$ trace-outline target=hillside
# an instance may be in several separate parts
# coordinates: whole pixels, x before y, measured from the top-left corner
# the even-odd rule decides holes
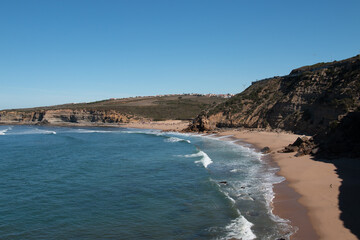
[[[0,111],[0,123],[7,124],[34,124],[39,123],[46,124],[48,123],[57,124],[69,122],[74,123],[123,123],[142,120],[166,120],[170,119],[187,120],[194,118],[203,110],[225,101],[225,98],[216,96],[210,96],[185,94],[183,95],[176,95],[154,96],[116,99],[112,99],[87,103],[72,104],[22,109],[13,109]]]
[[[360,103],[359,99],[360,95],[360,55],[348,59],[326,63],[321,63],[296,69],[286,76],[269,78],[255,82],[243,92],[236,95],[223,103],[209,109],[197,117],[189,128],[189,130],[200,131],[212,130],[217,128],[226,127],[243,127],[256,128],[281,129],[303,134],[313,135],[326,130],[330,127],[335,127],[339,122],[347,113],[359,110]]]

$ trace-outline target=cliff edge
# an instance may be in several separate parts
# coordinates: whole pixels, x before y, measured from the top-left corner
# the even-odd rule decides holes
[[[244,91],[224,102],[203,112],[195,118],[186,131],[212,131],[219,128],[236,128],[240,127],[270,129],[280,129],[300,134],[313,135],[316,145],[322,149],[329,148],[322,154],[335,154],[346,151],[353,151],[353,147],[359,143],[359,136],[346,130],[351,124],[355,124],[360,110],[360,55],[348,59],[326,63],[321,63],[292,70],[288,76],[274,77],[254,82]],[[348,154],[356,157],[360,154]],[[338,150],[330,146],[336,145]],[[352,139],[351,143],[345,139]],[[344,141],[349,145],[343,145]],[[339,142],[343,142],[340,147]]]

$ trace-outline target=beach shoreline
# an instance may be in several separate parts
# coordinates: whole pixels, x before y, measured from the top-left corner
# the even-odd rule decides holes
[[[295,153],[282,153],[278,152],[288,145],[294,142],[300,135],[295,134],[282,131],[272,131],[245,129],[225,129],[217,132],[217,136],[231,136],[244,142],[252,145],[259,150],[265,147],[270,147],[270,164],[276,164],[279,168],[278,175],[285,177],[285,181],[274,185],[273,213],[281,218],[289,220],[291,225],[298,229],[291,237],[291,239],[307,239],[305,240],[320,239],[328,240],[337,239],[359,239],[346,228],[340,218],[341,212],[339,208],[339,189],[341,185],[341,180],[336,172],[335,164],[327,162],[314,160],[311,156],[307,155],[299,157],[295,157]],[[142,128],[155,129],[167,131],[181,131],[181,129],[185,129],[184,122],[180,125],[172,124],[172,129],[168,125],[162,125],[159,121],[158,124],[133,124],[129,125],[125,124],[121,127]]]
[[[295,153],[279,153],[278,151],[295,141],[299,135],[282,131],[269,131],[254,129],[221,129],[213,137],[226,136],[230,136],[243,142],[251,144],[258,150],[268,146],[270,149],[268,164],[274,164],[279,167],[278,175],[283,176],[286,180],[278,184],[274,184],[273,190],[275,194],[273,201],[273,213],[283,219],[290,220],[290,225],[299,229],[291,237],[291,239],[325,239],[329,240],[336,239],[358,239],[349,229],[344,227],[344,223],[340,218],[341,212],[339,208],[339,189],[342,183],[342,179],[337,175],[335,164],[323,161],[315,161],[311,156],[307,155],[299,157],[295,157]],[[169,131],[180,132],[188,126],[189,121],[173,120],[146,122],[137,122],[125,124],[78,124],[74,123],[58,124],[50,124],[45,126],[84,127],[115,127],[145,129],[155,129],[165,131]],[[15,124],[18,125],[30,125],[28,124]]]
[[[245,143],[251,144],[258,151],[265,147],[270,147],[270,153],[266,155],[265,161],[268,165],[277,167],[280,170],[275,174],[285,177],[285,180],[279,183],[273,185],[274,198],[272,201],[272,213],[276,216],[278,216],[283,219],[287,220],[295,232],[291,235],[290,239],[305,239],[307,240],[320,239],[310,221],[307,208],[298,202],[301,197],[301,195],[292,188],[289,185],[286,174],[280,174],[281,167],[274,157],[274,155],[278,155],[283,154],[276,152],[294,141],[301,135],[292,134],[284,132],[273,132],[257,130],[242,129],[240,130],[228,129],[218,133],[219,136],[231,135],[235,138],[240,140]]]

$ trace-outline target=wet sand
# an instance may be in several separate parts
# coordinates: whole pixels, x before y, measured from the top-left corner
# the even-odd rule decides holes
[[[168,120],[164,121],[153,121],[141,122],[143,121],[128,123],[118,125],[121,127],[131,128],[150,129],[156,129],[166,131],[180,131],[184,129],[189,126],[189,121],[177,120]]]
[[[269,155],[280,168],[278,174],[285,177],[286,181],[280,184],[275,185],[274,213],[282,218],[289,219],[292,225],[299,229],[291,239],[325,239],[329,240],[336,239],[357,239],[357,237],[351,233],[349,229],[345,228],[343,223],[340,219],[339,200],[339,188],[341,184],[341,180],[337,174],[334,164],[314,160],[308,155],[296,158],[294,153],[278,153],[278,151],[289,144],[294,142],[299,135],[282,132],[253,131],[247,130],[228,130],[219,133],[219,135],[231,135],[248,143],[252,144],[259,149],[268,146],[271,151]]]
[[[345,227],[340,217],[341,212],[339,208],[339,189],[341,185],[341,180],[338,175],[334,164],[322,161],[316,161],[310,156],[295,157],[295,153],[279,153],[278,151],[282,149],[289,144],[294,142],[299,135],[283,132],[272,132],[256,130],[240,129],[228,129],[218,133],[219,136],[231,135],[236,138],[253,145],[257,148],[261,149],[266,146],[270,148],[269,156],[280,168],[278,174],[285,177],[287,180],[274,186],[275,198],[273,202],[273,212],[282,218],[291,220],[291,225],[299,229],[292,237],[292,239],[306,240],[319,239],[333,240],[344,239],[350,240],[358,238]],[[170,121],[164,124],[160,122],[147,123],[127,125],[124,127],[145,128],[179,131],[187,126],[186,122],[178,122]]]
[[[349,240],[358,239],[349,229],[344,227],[344,223],[339,216],[345,214],[339,210],[339,189],[345,187],[341,185],[342,181],[338,175],[339,171],[334,164],[325,161],[315,161],[309,156],[295,157],[293,153],[279,153],[277,152],[289,144],[294,142],[299,135],[283,132],[272,132],[256,130],[242,129],[227,129],[218,133],[219,136],[230,135],[236,138],[251,144],[257,148],[261,149],[266,146],[271,150],[269,154],[274,163],[280,167],[278,174],[285,177],[287,180],[274,186],[275,196],[273,203],[273,212],[282,218],[290,220],[292,225],[299,229],[292,237],[292,239],[303,239],[307,240],[316,239],[332,240],[344,239]],[[181,131],[189,125],[189,121],[171,120],[166,121],[146,122],[139,122],[124,124],[72,124],[75,126],[97,126],[137,128],[148,129],[157,129],[167,131]],[[354,218],[348,211],[345,216],[346,219]],[[347,226],[353,226],[354,219],[350,220]],[[71,124],[58,124],[68,126]],[[345,193],[349,195],[350,190]]]

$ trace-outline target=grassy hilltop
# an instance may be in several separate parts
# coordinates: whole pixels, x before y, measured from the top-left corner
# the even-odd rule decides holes
[[[116,99],[111,99],[86,103],[66,104],[53,106],[19,109],[5,110],[0,113],[0,122],[1,120],[1,114],[4,116],[10,112],[19,114],[24,113],[25,115],[30,113],[55,111],[62,110],[71,110],[75,112],[81,111],[92,112],[104,112],[102,113],[114,112],[125,115],[129,118],[134,118],[139,119],[144,118],[154,120],[170,120],[168,119],[184,120],[193,119],[202,111],[225,101],[224,97],[205,95],[196,95],[184,94],[182,95],[175,95],[153,96],[139,97]]]

